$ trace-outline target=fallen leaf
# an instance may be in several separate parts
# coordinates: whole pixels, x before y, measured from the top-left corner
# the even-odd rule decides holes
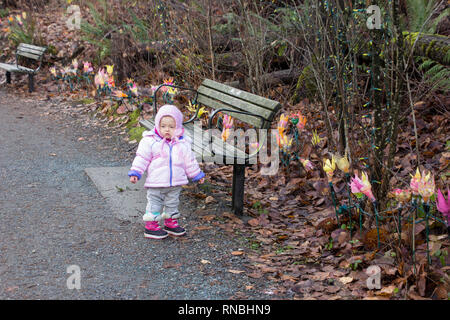
[[[240,274],[246,272],[242,270],[238,270],[230,269],[228,270],[227,271],[234,274]]]
[[[244,254],[244,251],[233,251],[230,253],[234,256],[239,256]]]
[[[217,216],[215,215],[204,215],[206,216],[202,216],[201,219],[208,221],[214,220],[213,219]]]
[[[381,291],[376,292],[376,295],[385,296],[391,296],[393,295],[396,288],[396,286],[394,285],[390,285],[392,286],[385,287],[380,290]]]
[[[206,196],[205,203],[208,204],[214,202],[215,200],[212,196],[208,196],[207,198]]]
[[[262,273],[254,272],[247,275],[252,278],[257,279],[261,278],[263,276]]]
[[[203,264],[211,264],[211,262],[210,261],[205,259],[201,259],[200,263],[201,262]]]
[[[448,292],[444,285],[439,285],[436,289],[435,293],[437,298],[439,299],[443,299],[447,300],[448,296]]]
[[[259,225],[259,220],[256,218],[252,218],[254,219],[250,219],[248,222],[249,225],[254,227],[258,225]]]
[[[342,277],[338,279],[339,281],[345,285],[352,282],[354,279],[351,277]]]
[[[197,226],[196,228],[195,226],[193,230],[201,231],[208,230],[213,228],[213,226]]]

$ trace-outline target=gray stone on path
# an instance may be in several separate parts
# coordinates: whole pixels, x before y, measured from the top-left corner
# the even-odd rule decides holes
[[[145,176],[135,184],[133,184],[129,181],[128,174],[130,167],[102,167],[86,168],[85,172],[93,182],[101,194],[107,201],[117,218],[128,221],[133,221],[140,220],[145,211],[147,201],[146,196],[146,191],[144,188]]]

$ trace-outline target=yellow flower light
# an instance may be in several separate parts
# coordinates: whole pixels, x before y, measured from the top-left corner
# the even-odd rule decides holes
[[[338,168],[345,173],[349,173],[349,169],[350,165],[348,160],[346,156],[341,157],[339,156],[338,155],[336,162]]]
[[[114,96],[115,96],[119,98],[125,98],[129,96],[120,90],[116,90],[118,91],[114,91]]]
[[[112,75],[113,71],[114,65],[106,65],[106,70],[109,75]]]
[[[327,175],[329,182],[333,176],[334,172],[336,168],[336,164],[334,156],[332,156],[331,162],[330,159],[323,159],[324,165],[323,164],[323,169]]]
[[[195,112],[198,107],[198,105],[196,104],[192,105],[191,101],[189,101],[189,105],[186,106],[186,107],[190,112],[195,113]]]
[[[311,142],[313,146],[315,146],[319,144],[321,140],[319,136],[316,131],[315,129],[313,132],[313,134]]]
[[[200,118],[204,113],[205,115],[208,114],[208,111],[206,111],[204,106],[200,108],[198,112],[197,117]]]
[[[419,187],[419,182],[421,179],[421,175],[418,167],[414,176],[411,175],[412,178],[410,182],[410,186],[413,195],[418,195],[419,193],[418,189]]]
[[[278,131],[281,136],[284,132],[288,124],[289,117],[287,115],[283,114],[280,117],[280,119],[278,125]]]
[[[434,178],[431,174],[431,172],[429,172],[425,175],[426,171],[423,171],[421,177],[421,178],[418,183],[418,192],[422,197],[425,202],[427,202],[434,193],[435,191],[435,185]]]

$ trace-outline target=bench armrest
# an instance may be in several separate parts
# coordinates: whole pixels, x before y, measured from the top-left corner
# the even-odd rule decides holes
[[[152,98],[153,102],[154,116],[156,116],[157,110],[157,102],[156,95],[159,90],[163,87],[167,87],[178,88],[178,89],[194,91],[195,92],[195,96],[194,101],[196,101],[198,94],[196,89],[190,88],[175,85],[167,84],[162,84],[158,86],[154,92]],[[197,108],[196,114],[190,119],[185,122],[183,122],[183,125],[193,121],[197,116],[198,110]]]
[[[212,127],[212,121],[215,115],[220,112],[223,111],[231,112],[236,113],[246,114],[251,116],[260,117],[263,122],[267,121],[266,119],[259,115],[243,111],[234,110],[223,108],[219,108],[221,109],[216,109],[210,116],[208,122],[208,129],[211,129]],[[250,158],[258,154],[263,144],[263,143],[259,143],[258,149],[256,150],[255,151],[255,152],[248,155],[249,157]],[[267,138],[267,133],[263,134],[264,142]]]
[[[42,61],[44,54],[47,49],[45,49],[40,56],[39,61],[38,59],[39,64],[37,68],[36,69],[28,68],[26,69],[31,69],[32,71],[32,73],[34,73],[38,72],[41,67]],[[18,64],[18,57],[17,50],[15,54],[16,60],[15,58],[16,66],[19,69],[25,70],[23,71],[29,72],[25,69],[23,69],[23,67],[19,65]]]

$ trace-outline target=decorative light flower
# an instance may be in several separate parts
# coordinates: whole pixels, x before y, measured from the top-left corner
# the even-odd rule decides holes
[[[283,114],[280,117],[280,119],[278,125],[278,133],[281,135],[283,135],[286,128],[287,128],[289,117],[287,115]]]
[[[302,158],[300,158],[300,162],[301,162],[306,171],[311,171],[313,168],[314,170],[314,166],[310,160]]]
[[[291,120],[293,124],[297,127],[299,131],[303,131],[304,130],[307,119],[299,112],[291,115]]]
[[[232,128],[233,124],[234,121],[232,117],[226,114],[225,114],[223,118],[223,125],[224,127],[230,129],[228,128]]]
[[[75,70],[70,68],[71,67],[64,67],[62,73],[65,74],[71,74],[69,73],[73,74],[76,74],[76,71]]]
[[[348,160],[346,156],[341,157],[339,156],[335,157],[337,158],[336,163],[338,168],[345,173],[349,173],[349,169],[350,165]]]
[[[231,132],[231,129],[233,125],[233,121],[232,117],[226,114],[225,114],[223,118],[223,125],[222,136],[222,140],[225,141],[227,140]]]
[[[225,128],[223,128],[221,136],[223,141],[226,141],[228,138],[231,132],[231,129]]]
[[[110,76],[107,82],[109,88],[114,88],[115,86],[114,76]]]
[[[411,199],[411,191],[408,189],[403,189],[395,188],[391,193],[392,196],[398,201],[402,203],[405,203],[410,201]]]
[[[445,199],[440,189],[438,189],[436,203],[437,210],[440,211],[447,220],[447,225],[450,225],[450,189],[447,189],[447,199]]]
[[[331,181],[332,178],[335,170],[336,169],[336,165],[334,156],[333,155],[331,161],[328,159],[323,159],[324,164],[323,165],[323,169],[325,172],[329,181]]]
[[[49,70],[52,76],[56,77],[57,75],[56,68],[55,67],[51,67]]]
[[[359,197],[361,193],[367,196],[370,200],[374,202],[376,200],[373,194],[371,189],[371,185],[365,172],[362,172],[361,177],[360,179],[355,173],[355,177],[351,179],[351,183],[350,184],[351,188],[351,192],[355,194]]]
[[[113,95],[119,98],[125,98],[129,96],[120,90],[115,90],[117,91],[114,91]]]
[[[292,137],[289,141],[288,138],[284,133],[279,134],[281,133],[277,132],[276,135],[276,139],[278,146],[284,150],[286,150],[290,148],[292,144],[293,139]]]
[[[313,146],[315,146],[319,144],[321,140],[321,139],[317,133],[315,129],[313,132],[313,134],[311,142]]]
[[[19,15],[17,15],[16,18],[17,21],[20,26],[24,25],[23,24],[22,19],[21,21],[21,16]]]
[[[421,175],[421,179],[419,180],[418,187],[418,191],[419,193],[422,197],[425,202],[427,202],[434,193],[435,191],[435,184],[433,174],[432,176],[430,171],[428,174],[424,174],[427,172],[423,171]]]
[[[114,65],[106,65],[106,70],[107,74],[111,76],[113,72]]]
[[[90,62],[84,62],[83,65],[83,72],[86,74],[92,73],[93,71],[93,70],[92,66]]]
[[[75,70],[77,70],[79,65],[78,66],[78,62],[77,59],[73,59],[72,61],[72,65]]]
[[[177,89],[172,87],[163,87],[160,89],[164,92],[166,92],[172,95],[175,95],[177,93]],[[164,80],[163,84],[170,85],[175,85],[173,79],[174,78],[169,78]]]
[[[355,177],[353,177],[352,176],[350,185],[351,189],[351,192],[354,194],[359,198],[361,198],[363,194],[361,191],[361,190],[363,187],[363,183],[361,179],[355,173]]]
[[[132,95],[138,96],[138,89],[135,83],[133,83],[133,85],[130,89],[130,91],[134,94]]]
[[[94,82],[96,86],[102,88],[105,84],[105,75],[107,78],[107,74],[106,76],[104,69],[99,69],[98,73],[96,74],[94,78]]]
[[[203,114],[207,115],[209,113],[207,112],[209,111],[205,110],[205,106],[201,107],[198,111],[197,117],[200,118]]]
[[[186,107],[190,112],[195,113],[197,108],[198,108],[198,105],[196,104],[192,105],[191,101],[189,101],[189,105],[186,106]]]
[[[421,175],[418,167],[414,176],[411,175],[410,187],[412,192],[412,194],[417,196],[419,194],[418,190],[419,186],[419,182],[421,178]]]
[[[361,190],[361,192],[367,196],[371,201],[375,201],[376,200],[373,194],[371,189],[371,185],[368,178],[367,174],[364,172],[361,173],[362,177],[363,187]]]

